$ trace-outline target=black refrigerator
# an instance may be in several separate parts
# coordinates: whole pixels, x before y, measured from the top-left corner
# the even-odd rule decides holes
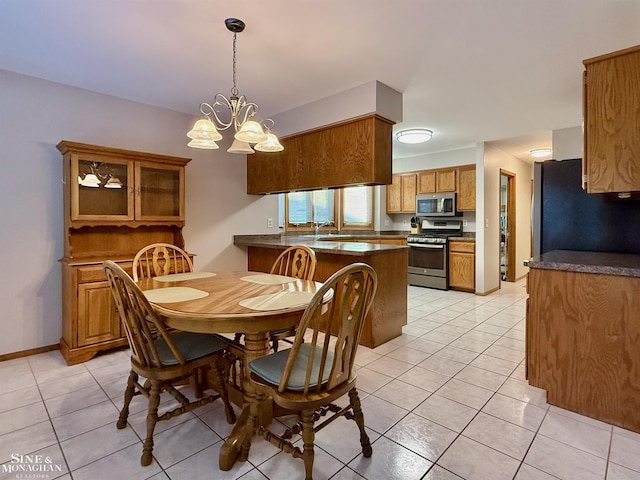
[[[553,250],[568,250],[640,254],[640,201],[617,201],[603,195],[587,194],[581,187],[582,166],[581,158],[561,161],[552,160],[534,163],[534,187],[532,212],[533,256]]]

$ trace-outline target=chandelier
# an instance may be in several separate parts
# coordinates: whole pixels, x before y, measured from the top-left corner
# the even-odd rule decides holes
[[[224,21],[227,29],[233,33],[233,85],[230,98],[220,93],[216,94],[213,103],[202,102],[200,106],[200,111],[203,116],[186,135],[192,140],[188,143],[189,147],[204,149],[218,149],[216,142],[223,138],[218,130],[225,130],[233,127],[235,132],[233,144],[226,152],[242,154],[253,154],[255,150],[265,152],[278,152],[284,149],[275,135],[270,131],[274,126],[273,119],[267,119],[261,123],[253,119],[258,110],[258,105],[252,102],[248,102],[244,95],[238,95],[238,90],[236,84],[236,35],[244,30],[245,26],[243,21],[233,18],[229,18]],[[255,144],[253,149],[250,144]]]

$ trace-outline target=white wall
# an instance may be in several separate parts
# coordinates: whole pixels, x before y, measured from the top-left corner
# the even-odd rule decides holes
[[[583,157],[583,131],[581,126],[555,130],[552,133],[552,143],[553,153],[552,158],[556,160],[561,160],[581,158]]]
[[[275,123],[274,132],[279,136],[287,136],[365,115],[375,113],[397,123],[402,121],[402,95],[388,86],[377,81],[372,81],[367,83],[300,106],[278,114],[272,117]]]
[[[246,162],[244,156],[226,154],[223,149],[216,151],[195,150],[186,147],[186,134],[195,118],[184,114],[128,101],[0,70],[0,176],[4,184],[0,192],[0,215],[3,270],[0,280],[0,304],[3,312],[0,318],[0,355],[58,343],[61,333],[61,270],[58,261],[63,256],[63,220],[62,157],[55,146],[62,139],[92,144],[193,158],[186,168],[186,226],[184,233],[187,249],[197,254],[195,264],[198,269],[246,269],[246,253],[232,245],[232,234],[277,232],[277,228],[267,229],[267,216],[277,218],[276,196],[258,197],[246,195]]]
[[[475,152],[475,147],[461,149],[422,155],[394,159],[393,164],[393,173],[400,173],[412,171],[452,167],[453,166],[467,165],[476,163]]]
[[[500,169],[516,174],[516,233],[515,277],[519,278],[524,276],[528,270],[522,263],[524,259],[530,258],[531,246],[531,192],[532,166],[503,151],[485,144],[483,159],[483,192],[482,211],[477,210],[478,226],[476,237],[483,239],[476,244],[477,252],[483,252],[483,265],[477,264],[477,279],[476,292],[481,293],[486,293],[498,288],[500,284],[500,241],[499,218],[500,196]]]

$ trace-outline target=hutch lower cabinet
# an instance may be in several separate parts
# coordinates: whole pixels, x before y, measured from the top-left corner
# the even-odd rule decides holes
[[[131,275],[133,258],[139,249],[149,244],[159,242],[172,243],[184,249],[182,230],[184,223],[184,170],[190,159],[62,141],[57,146],[63,155],[64,189],[64,257],[60,260],[62,268],[62,337],[60,341],[61,353],[69,365],[89,360],[99,351],[126,345],[127,341],[102,268],[104,260],[114,260]]]

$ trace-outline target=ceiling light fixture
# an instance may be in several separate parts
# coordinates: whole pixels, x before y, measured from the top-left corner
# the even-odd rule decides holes
[[[227,29],[233,33],[233,85],[230,98],[220,93],[216,94],[213,103],[202,102],[200,108],[203,118],[199,119],[187,134],[192,140],[188,143],[189,147],[204,149],[216,149],[220,147],[215,143],[223,138],[218,130],[225,130],[233,126],[235,132],[233,145],[226,151],[230,153],[247,154],[255,153],[249,144],[255,144],[255,151],[274,152],[285,150],[278,140],[278,138],[269,131],[274,125],[273,120],[267,119],[261,124],[253,119],[258,110],[258,105],[252,102],[248,102],[244,95],[239,96],[236,84],[236,35],[244,30],[246,24],[239,19],[229,18],[224,21]],[[225,112],[223,117],[228,118],[227,122],[220,117],[220,109]]]
[[[396,133],[396,137],[399,142],[408,144],[412,144],[423,143],[428,141],[432,138],[433,132],[427,129],[406,129]]]
[[[533,149],[529,151],[530,156],[537,158],[539,158],[551,155],[552,151],[552,149],[548,148],[541,148],[537,149]]]

